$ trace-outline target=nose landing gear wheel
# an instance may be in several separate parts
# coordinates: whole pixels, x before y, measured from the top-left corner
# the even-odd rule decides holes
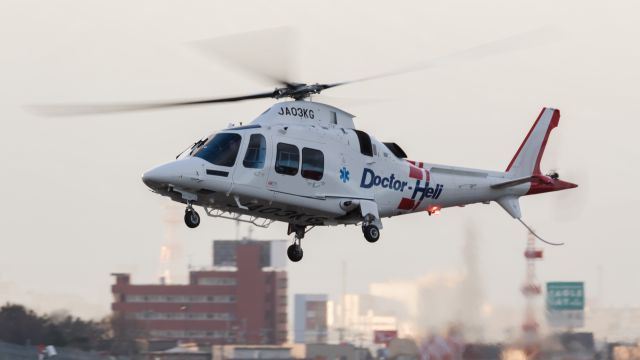
[[[290,245],[287,250],[287,255],[290,261],[295,262],[299,262],[303,257],[303,251],[300,245],[296,243],[295,243],[291,245]]]
[[[200,217],[198,213],[194,210],[190,208],[186,208],[188,209],[185,212],[184,219],[186,226],[190,228],[197,228],[200,223]]]
[[[367,241],[371,243],[375,243],[379,239],[380,235],[379,229],[376,225],[370,224],[372,225],[363,225],[362,229],[364,236]]]

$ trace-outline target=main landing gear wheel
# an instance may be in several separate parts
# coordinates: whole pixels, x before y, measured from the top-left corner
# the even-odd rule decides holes
[[[369,225],[363,225],[362,229],[364,236],[367,241],[371,243],[375,243],[379,239],[380,235],[379,228],[375,225],[371,224]]]
[[[290,223],[288,227],[287,234],[295,233],[294,240],[293,244],[288,247],[287,251],[287,255],[290,261],[295,262],[299,262],[303,257],[303,251],[301,245],[301,241],[304,237],[306,232],[306,225],[292,224]]]
[[[290,261],[295,262],[299,262],[303,257],[303,251],[301,246],[296,241],[295,243],[289,246],[287,250],[287,255]]]
[[[200,217],[198,213],[192,208],[187,208],[185,212],[184,219],[186,226],[190,228],[197,228],[200,223]]]

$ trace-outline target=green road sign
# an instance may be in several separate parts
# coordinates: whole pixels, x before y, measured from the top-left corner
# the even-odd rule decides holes
[[[566,310],[584,310],[584,282],[549,282],[546,284],[547,296],[547,310],[551,311]]]

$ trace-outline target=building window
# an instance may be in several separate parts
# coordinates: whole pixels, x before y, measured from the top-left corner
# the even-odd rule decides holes
[[[250,168],[261,169],[264,167],[266,152],[266,141],[264,136],[260,134],[252,134],[250,138],[243,162],[243,167]]]
[[[302,148],[302,169],[301,171],[302,177],[309,179],[318,181],[322,179],[323,175],[324,167],[324,156],[322,152],[318,150],[309,148]]]
[[[201,285],[210,285],[225,286],[236,285],[236,279],[234,278],[228,278],[208,277],[198,278],[198,284]]]
[[[202,295],[188,296],[166,295],[127,295],[126,300],[130,302],[166,303],[178,303],[182,304],[187,303],[226,303],[235,302],[235,295],[212,295],[206,296]],[[218,278],[222,283],[227,285],[231,283],[235,284],[236,280],[232,278]]]
[[[298,148],[294,145],[283,143],[277,143],[277,155],[275,168],[276,172],[281,174],[288,175],[292,176],[297,174],[299,165],[299,152]]]

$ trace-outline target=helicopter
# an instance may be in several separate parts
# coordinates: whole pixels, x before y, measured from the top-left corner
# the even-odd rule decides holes
[[[383,142],[356,127],[353,115],[337,107],[312,100],[311,96],[338,86],[423,69],[429,63],[399,71],[352,81],[322,84],[297,83],[275,78],[279,85],[272,91],[233,97],[174,102],[95,105],[71,108],[72,113],[98,113],[146,110],[270,98],[279,100],[248,124],[234,125],[202,137],[170,161],[145,171],[142,176],[143,183],[153,192],[185,205],[184,222],[188,228],[197,228],[202,220],[196,208],[202,208],[207,216],[249,223],[263,228],[275,222],[288,223],[287,235],[293,234],[293,242],[287,249],[287,256],[293,263],[303,259],[302,241],[308,231],[317,226],[354,225],[361,227],[364,239],[372,244],[379,240],[385,218],[421,212],[437,216],[443,209],[481,203],[496,202],[512,217],[520,222],[540,240],[556,245],[541,238],[522,220],[519,197],[574,188],[576,184],[561,180],[557,173],[542,174],[540,164],[550,133],[559,124],[560,112],[553,108],[543,108],[504,172],[436,164],[410,159],[398,143]],[[481,52],[487,51],[484,45],[474,51]]]

